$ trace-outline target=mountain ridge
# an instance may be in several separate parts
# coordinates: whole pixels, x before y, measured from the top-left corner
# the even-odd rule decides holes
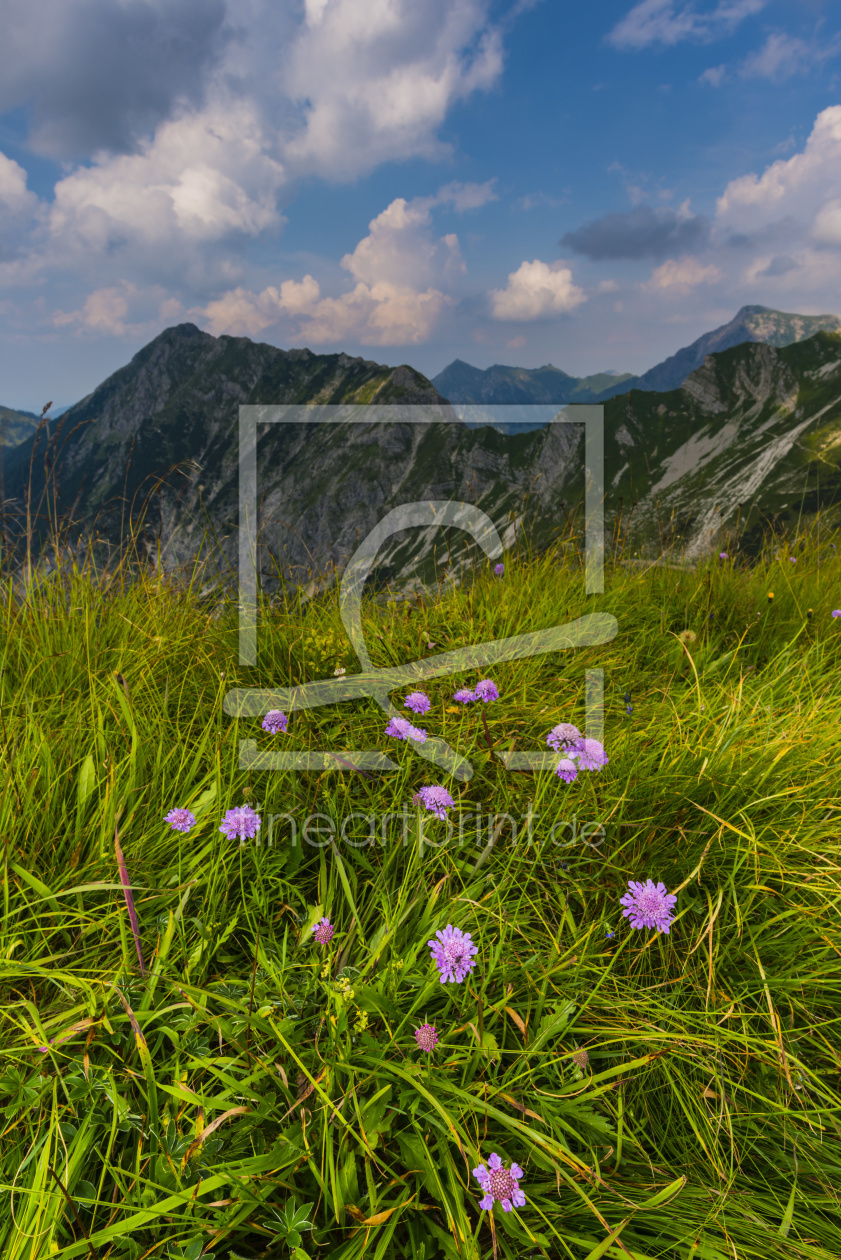
[[[492,405],[542,403],[563,404],[601,402],[634,389],[662,392],[679,387],[689,374],[702,365],[707,354],[725,350],[745,342],[762,342],[781,348],[822,331],[841,331],[841,317],[833,315],[803,316],[757,305],[745,305],[728,323],[706,333],[641,375],[626,373],[611,382],[609,372],[578,379],[549,364],[535,370],[494,365],[487,369],[478,369],[457,359],[430,380],[452,403]]]
[[[261,572],[309,589],[347,562],[362,539],[395,507],[414,502],[453,500],[475,504],[494,521],[507,549],[526,531],[540,548],[558,538],[568,511],[582,498],[584,470],[583,426],[549,422],[528,432],[503,432],[486,424],[470,427],[427,379],[406,364],[393,368],[345,355],[315,355],[309,350],[286,351],[244,338],[214,337],[187,323],[164,331],[49,429],[55,452],[31,461],[35,505],[49,483],[62,513],[87,538],[95,525],[103,538],[116,541],[129,520],[140,524],[140,504],[152,490],[142,541],[148,556],[161,552],[164,568],[192,563],[198,552],[204,522],[231,572],[237,566],[239,406],[293,403],[386,404],[388,423],[267,424],[258,442]],[[770,521],[784,529],[841,505],[841,333],[822,332],[780,348],[761,342],[742,343],[711,354],[674,390],[659,392],[634,389],[604,402],[604,498],[608,537],[632,518],[639,553],[679,552],[697,558],[737,526],[749,547]],[[442,555],[454,575],[473,553],[466,543],[430,527],[391,538],[377,562],[381,579],[404,583],[439,574]],[[7,454],[3,520],[9,535],[20,542],[33,438]],[[430,423],[414,423],[404,408],[425,405]]]

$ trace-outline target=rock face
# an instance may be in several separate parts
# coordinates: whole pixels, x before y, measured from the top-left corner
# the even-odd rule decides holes
[[[392,423],[266,424],[258,435],[259,567],[269,591],[280,580],[313,588],[345,564],[361,541],[392,508],[420,501],[455,499],[475,504],[490,516],[508,547],[524,529],[538,547],[557,536],[584,489],[584,426],[556,423],[517,433],[464,425],[430,382],[406,365],[393,369],[346,355],[315,355],[306,350],[284,351],[243,338],[213,338],[188,323],[165,331],[51,427],[54,448],[45,461],[43,434],[6,453],[4,515],[6,532],[21,543],[31,459],[33,512],[48,482],[61,514],[75,523],[66,536],[71,542],[94,531],[115,543],[132,521],[166,569],[189,564],[211,546],[218,577],[231,581],[237,573],[239,509],[239,406],[317,402],[336,405],[386,404]],[[699,556],[738,523],[749,544],[769,519],[784,525],[841,500],[841,334],[822,333],[780,348],[750,341],[707,356],[678,388],[662,393],[635,389],[604,403],[605,507],[609,539],[620,516],[624,527],[632,508],[633,549]],[[475,546],[461,531],[418,527],[391,538],[378,557],[377,581],[429,581],[476,555]],[[435,423],[412,424],[403,406],[431,408]]]

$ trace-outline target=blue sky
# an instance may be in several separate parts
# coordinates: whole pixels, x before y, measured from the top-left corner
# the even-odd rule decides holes
[[[606,0],[584,6],[555,0],[8,0],[0,53],[0,403],[38,411],[51,398],[58,407],[77,401],[168,325],[190,321],[209,332],[413,365],[432,376],[457,356],[476,365],[553,363],[576,376],[608,369],[641,372],[752,303],[804,314],[841,313],[841,21],[830,0]]]

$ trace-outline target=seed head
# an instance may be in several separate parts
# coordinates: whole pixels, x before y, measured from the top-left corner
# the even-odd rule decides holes
[[[431,1053],[434,1049],[439,1039],[435,1027],[427,1023],[425,1023],[415,1030],[414,1035],[419,1049],[427,1053]]]
[[[334,927],[326,917],[323,917],[312,929],[315,940],[322,944],[327,944],[332,940],[334,933]]]
[[[513,1161],[509,1169],[505,1169],[502,1161],[497,1153],[493,1153],[488,1162],[488,1167],[481,1165],[472,1171],[483,1193],[483,1197],[479,1204],[481,1210],[491,1210],[495,1202],[499,1202],[505,1212],[510,1212],[513,1207],[523,1207],[527,1199],[518,1184],[523,1175],[523,1170]]]

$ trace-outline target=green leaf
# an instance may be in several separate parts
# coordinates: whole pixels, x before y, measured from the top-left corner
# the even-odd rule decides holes
[[[77,787],[78,807],[81,810],[95,789],[97,781],[93,755],[88,754],[80,768]]]

